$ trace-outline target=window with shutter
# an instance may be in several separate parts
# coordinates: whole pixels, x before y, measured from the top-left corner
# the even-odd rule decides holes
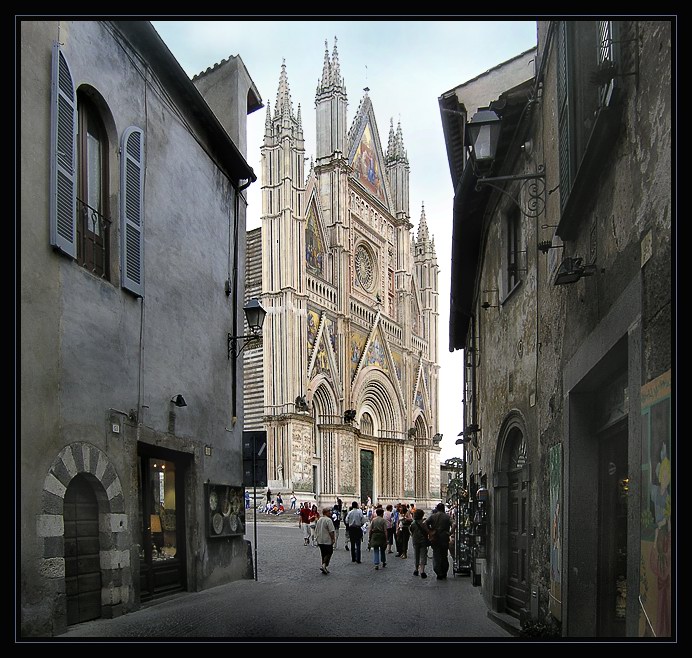
[[[131,126],[125,130],[122,138],[121,153],[121,267],[122,287],[140,297],[144,297],[143,256],[144,241],[143,236],[143,183],[144,161],[144,141],[143,132],[139,127]]]
[[[75,89],[72,76],[67,62],[58,44],[54,42],[52,54],[51,113],[50,197],[50,245],[73,258],[77,258],[76,195],[76,158],[77,106]]]

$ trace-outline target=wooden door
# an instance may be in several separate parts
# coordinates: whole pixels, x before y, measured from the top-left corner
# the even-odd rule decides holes
[[[508,558],[509,562],[508,567],[507,593],[506,600],[507,612],[518,618],[521,610],[527,608],[529,592],[528,571],[528,481],[522,481],[521,470],[509,473],[509,489]]]
[[[627,493],[628,489],[627,438],[627,427],[623,424],[613,432],[601,434],[599,446],[599,504],[598,587],[598,637],[625,637],[627,557]]]
[[[99,553],[98,503],[90,484],[81,476],[76,476],[68,486],[64,501],[64,533],[67,624],[71,625],[101,617],[101,575]]]

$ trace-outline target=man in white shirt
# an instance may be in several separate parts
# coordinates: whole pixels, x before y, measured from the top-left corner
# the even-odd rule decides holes
[[[362,527],[365,521],[365,517],[360,509],[357,501],[353,501],[351,508],[346,517],[346,526],[350,541],[352,562],[361,563],[361,543],[363,539]]]

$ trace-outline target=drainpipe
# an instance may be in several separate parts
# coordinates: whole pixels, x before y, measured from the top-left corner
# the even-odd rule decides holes
[[[237,187],[234,184],[235,194],[234,204],[233,261],[232,315],[233,319],[232,325],[233,331],[233,335],[239,335],[243,333],[237,331],[238,305],[238,298],[239,294],[238,285],[238,275],[239,265],[238,260],[239,238],[238,234],[239,218],[239,209],[240,193],[249,187],[253,179],[246,179],[246,183]],[[232,427],[237,421],[237,391],[238,387],[237,382],[237,359],[234,352],[232,358],[232,399],[231,403],[232,413]]]

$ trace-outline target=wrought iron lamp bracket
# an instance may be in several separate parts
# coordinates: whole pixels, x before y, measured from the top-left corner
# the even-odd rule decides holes
[[[482,177],[477,180],[476,189],[478,191],[486,185],[500,192],[510,199],[517,207],[523,215],[529,218],[535,218],[541,215],[545,208],[545,174],[543,165],[539,165],[537,171],[531,173],[505,176],[489,177]],[[504,189],[503,184],[509,181],[522,181],[520,185],[520,192],[525,189],[529,198],[525,208],[519,203],[518,199],[513,196]]]

